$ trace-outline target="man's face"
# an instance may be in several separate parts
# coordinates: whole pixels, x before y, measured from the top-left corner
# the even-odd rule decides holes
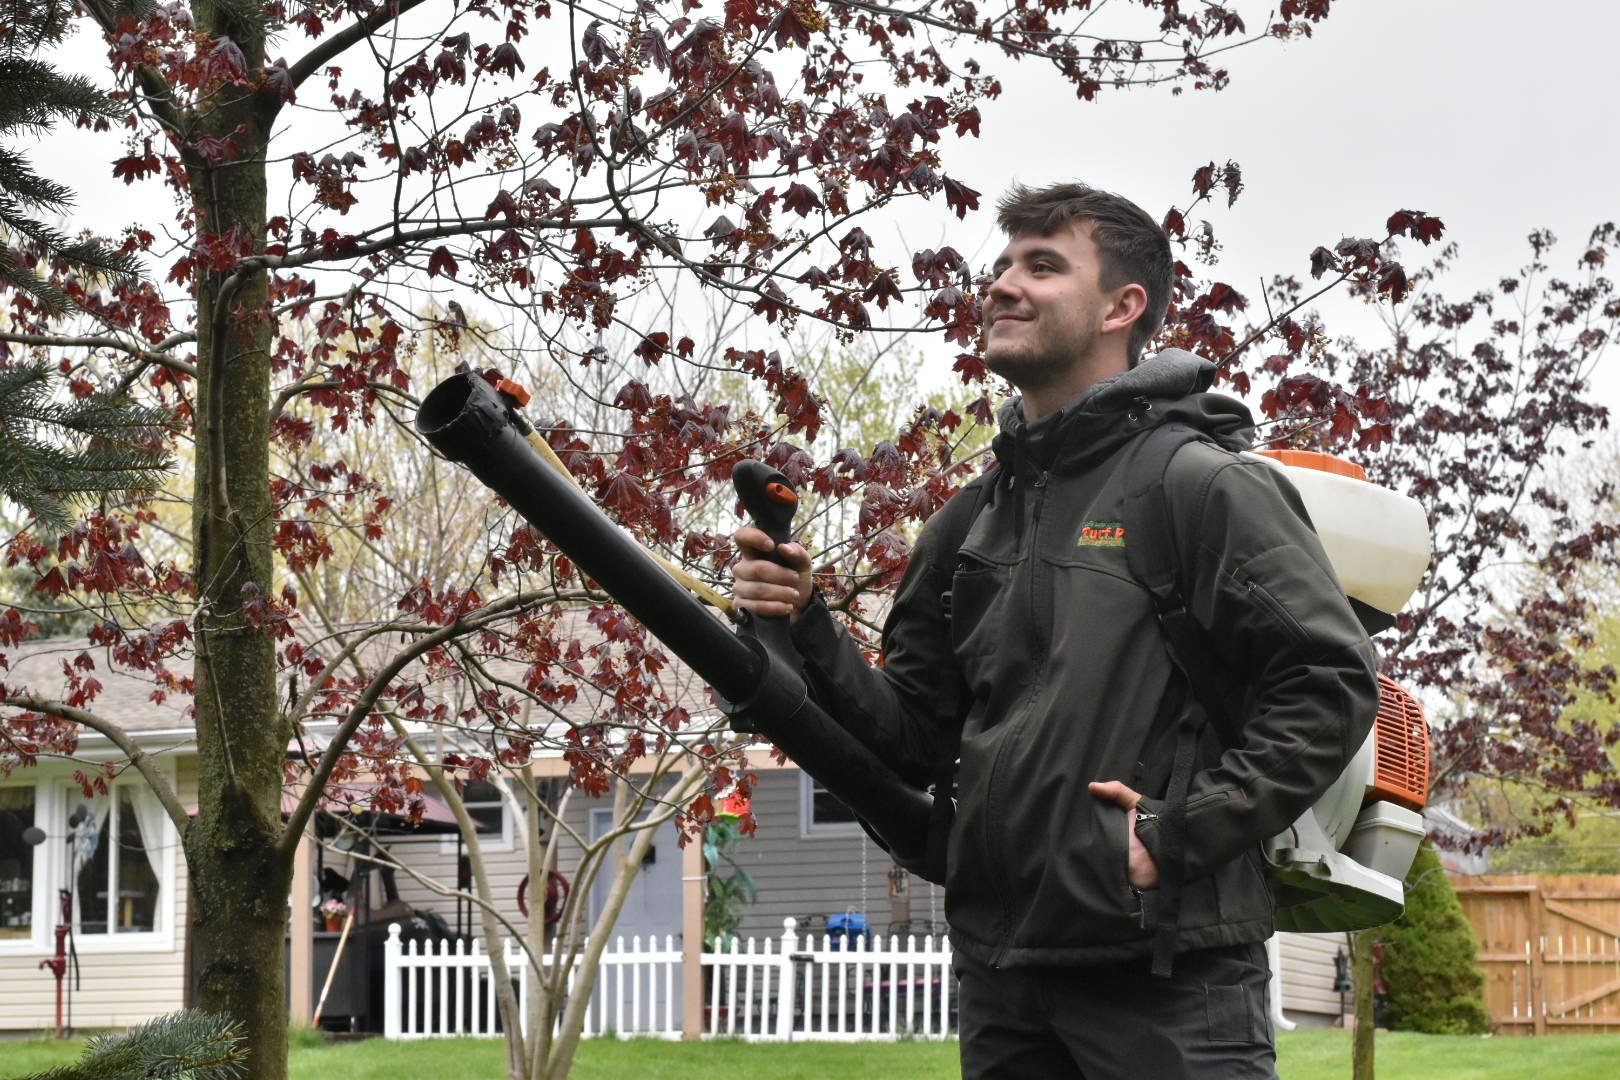
[[[1100,289],[1100,259],[1087,222],[1071,222],[1049,235],[1022,235],[1011,240],[992,267],[995,275],[984,309],[984,356],[989,369],[1026,393],[1069,383],[1088,369],[1101,336],[1101,324],[1112,300]]]

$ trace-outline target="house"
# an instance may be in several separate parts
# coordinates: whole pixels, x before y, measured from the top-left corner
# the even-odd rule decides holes
[[[177,831],[143,781],[130,770],[113,779],[106,793],[86,793],[75,773],[95,774],[97,763],[121,761],[123,757],[108,740],[85,730],[74,762],[42,757],[37,764],[0,775],[0,1030],[48,1032],[57,1025],[55,979],[41,964],[54,956],[65,894],[73,954],[64,977],[64,1023],[80,1028],[127,1027],[180,1008],[184,1001],[187,906],[186,876]],[[112,715],[157,759],[183,800],[195,797],[196,776],[193,731],[180,698],[152,701],[152,683],[109,671],[98,662],[96,676],[104,687],[95,707]],[[84,641],[34,643],[8,651],[11,668],[0,673],[0,683],[50,695],[62,682],[62,664],[73,662],[87,647]]]
[[[124,758],[109,741],[86,730],[74,762],[46,758],[0,777],[0,1032],[51,1030],[56,1024],[56,980],[40,965],[55,955],[62,894],[67,892],[76,964],[66,972],[64,1023],[77,1028],[126,1027],[180,1008],[188,1002],[186,877],[177,831],[134,771],[119,773],[105,794],[86,795],[75,773]],[[461,841],[445,828],[445,808],[430,800],[426,828],[381,827],[362,844],[334,830],[326,843],[306,842],[289,904],[290,1006],[295,1017],[309,1018],[320,1001],[326,1022],[376,1028],[377,1005],[369,997],[387,926],[407,911],[451,936],[475,932],[472,907],[446,895],[460,878]],[[758,832],[742,841],[736,857],[758,887],[758,900],[745,909],[740,935],[777,938],[790,916],[802,930],[825,931],[830,917],[859,915],[872,933],[924,936],[944,930],[943,891],[897,870],[838,803],[797,769],[756,751],[749,760],[758,777],[751,803]],[[665,824],[636,880],[613,933],[626,939],[702,937],[702,863],[695,845],[679,846],[673,825]],[[164,768],[184,804],[196,801],[196,754],[184,699],[155,700],[151,681],[109,669],[98,649],[90,651],[102,689],[93,708],[117,720]],[[1275,951],[1281,962],[1284,1017],[1298,1023],[1331,1023],[1340,1013],[1333,961],[1344,935],[1280,935]],[[484,824],[480,844],[499,909],[515,920],[526,867],[509,800],[491,787],[471,789],[468,809]],[[87,650],[84,641],[46,641],[7,651],[12,664],[0,681],[50,696],[61,683],[61,668]],[[568,830],[587,840],[601,836],[611,818],[611,800],[572,798],[565,816]],[[315,906],[338,883],[357,910],[347,938],[318,924]],[[567,764],[554,756],[534,761],[536,780],[555,792],[566,786]],[[386,874],[371,862],[370,844],[384,846],[400,867]],[[599,879],[588,902],[588,917],[601,908],[607,884]],[[573,866],[579,848],[567,840],[558,860],[564,871]],[[333,967],[340,939],[348,960]]]

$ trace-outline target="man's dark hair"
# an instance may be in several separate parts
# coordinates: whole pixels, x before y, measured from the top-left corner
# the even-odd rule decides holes
[[[1120,196],[1076,182],[1055,184],[1037,189],[1016,183],[998,202],[998,224],[1009,237],[1033,235],[1049,236],[1073,221],[1090,222],[1092,239],[1100,252],[1100,286],[1108,291],[1129,283],[1138,283],[1146,290],[1146,308],[1132,328],[1127,344],[1128,360],[1133,367],[1138,361],[1143,347],[1163,323],[1168,308],[1173,280],[1173,258],[1167,236],[1159,225],[1136,204]]]

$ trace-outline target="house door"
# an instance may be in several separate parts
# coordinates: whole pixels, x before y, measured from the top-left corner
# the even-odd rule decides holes
[[[593,1002],[592,1031],[621,1033],[679,1030],[681,1015],[681,975],[678,963],[604,965],[599,974]],[[610,935],[615,942],[622,938],[625,950],[631,950],[638,936],[642,951],[663,950],[669,941],[678,951],[681,939],[681,857],[673,821],[658,827],[649,856],[639,872]],[[606,865],[593,884],[589,910],[592,924],[603,909],[612,886],[612,867]],[[592,809],[589,825],[593,842],[612,830],[612,810]],[[610,945],[610,955],[621,951]]]

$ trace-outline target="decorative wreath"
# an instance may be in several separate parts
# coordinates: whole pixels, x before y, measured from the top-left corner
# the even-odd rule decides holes
[[[543,913],[545,926],[555,925],[561,918],[564,904],[569,894],[570,886],[567,878],[558,871],[552,870],[547,875]],[[527,891],[530,879],[526,874],[517,888],[517,906],[524,917],[528,917]]]

